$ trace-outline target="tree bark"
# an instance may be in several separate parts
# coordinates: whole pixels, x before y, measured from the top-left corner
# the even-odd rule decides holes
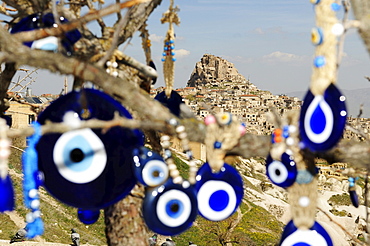
[[[104,210],[105,218],[107,243],[111,246],[127,245],[144,246],[148,246],[149,231],[144,222],[142,216],[142,202],[144,194],[144,188],[141,186],[135,186],[131,194],[122,200]]]

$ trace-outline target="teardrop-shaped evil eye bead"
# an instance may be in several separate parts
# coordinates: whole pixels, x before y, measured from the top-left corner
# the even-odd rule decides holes
[[[182,98],[176,91],[172,91],[170,96],[169,99],[163,90],[162,92],[155,96],[155,99],[162,103],[163,105],[169,109],[171,113],[179,117],[180,115],[180,106],[183,102],[184,103]]]
[[[14,209],[15,205],[14,191],[11,179],[9,175],[7,175],[3,180],[0,176],[0,212],[2,213],[6,211],[11,211]]]
[[[98,210],[92,210],[78,209],[77,214],[80,221],[85,224],[88,225],[95,223],[99,218],[100,214],[100,211]]]
[[[319,223],[315,221],[314,225],[308,230],[304,230],[298,229],[294,224],[292,219],[285,227],[280,241],[280,246],[333,246],[333,243],[328,233]]]
[[[43,153],[38,155],[38,168],[43,175],[43,184],[48,192],[59,200],[71,206],[87,210],[98,210],[116,202],[128,194],[137,182],[133,172],[133,164],[132,155],[133,149],[138,148],[143,145],[142,132],[120,127],[114,127],[103,134],[100,129],[83,129],[75,130],[62,134],[57,133],[42,135],[36,147],[37,153]],[[73,91],[55,100],[39,115],[38,120],[39,124],[45,124],[46,121],[71,123],[73,118],[64,116],[75,116],[80,120],[88,120],[93,118],[106,121],[114,118],[115,113],[128,118],[133,118],[121,104],[105,93],[94,89],[84,89],[79,91]]]
[[[161,156],[157,153],[152,151],[145,147],[141,147],[137,149],[134,149],[133,153],[134,167],[134,171],[135,175],[139,182],[146,186],[154,187],[159,185],[163,183],[168,179],[169,173],[168,167]]]
[[[290,186],[295,182],[297,175],[297,169],[296,164],[294,161],[293,157],[287,154],[288,153],[283,153],[281,157],[281,161],[272,159],[271,155],[268,156],[266,160],[266,172],[268,177],[271,181],[274,184],[283,188],[286,188]]]
[[[190,185],[190,183],[186,181],[181,184],[175,184],[169,179],[166,183],[153,189],[148,189],[143,202],[143,218],[149,229],[156,233],[163,235],[174,235],[182,233],[191,226],[197,215],[197,210],[198,212],[196,193],[194,187]]]
[[[243,193],[243,182],[241,177],[237,170],[236,170],[231,166],[225,163],[219,172],[214,173],[208,163],[204,163],[198,171],[196,178],[197,181],[195,186],[197,191],[198,207],[200,215],[209,220],[216,221],[224,220],[233,214],[242,201]]]
[[[306,95],[301,110],[299,125],[302,141],[304,145],[314,151],[324,151],[331,148],[339,141],[342,136],[346,121],[347,112],[346,111],[345,98],[337,88],[335,85],[331,84],[325,91],[323,95],[314,96],[309,90]]]
[[[314,45],[318,45],[322,44],[323,40],[323,33],[321,28],[316,28],[316,27],[311,30],[311,40]]]

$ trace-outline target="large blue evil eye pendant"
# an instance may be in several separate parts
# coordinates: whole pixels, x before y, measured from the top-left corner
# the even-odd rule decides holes
[[[288,155],[287,153],[283,153],[281,157],[281,161],[272,159],[271,155],[268,156],[266,160],[266,173],[268,177],[271,181],[274,184],[283,188],[286,188],[290,186],[295,182],[297,175],[298,171],[297,170],[296,164],[292,156]]]
[[[172,90],[170,97],[168,98],[164,91],[160,92],[159,94],[155,96],[155,99],[162,103],[163,105],[169,109],[171,113],[179,117],[180,115],[180,105],[183,103],[182,98],[177,92]]]
[[[6,175],[4,178],[0,177],[0,212],[2,213],[6,211],[11,211],[13,210],[15,206],[14,191],[11,179],[9,175]]]
[[[333,243],[328,233],[319,223],[315,221],[314,225],[310,229],[306,230],[302,230],[297,228],[294,224],[292,220],[291,220],[284,229],[280,242],[279,246],[333,246]]]
[[[92,129],[88,128],[78,129],[61,134],[57,133],[42,135],[36,147],[37,152],[41,153],[38,159],[38,168],[44,175],[44,185],[48,192],[61,201],[69,205],[85,210],[98,210],[114,203],[126,196],[137,182],[133,173],[132,150],[143,145],[141,132],[120,127],[113,127],[103,134],[100,129]],[[91,119],[112,120],[116,111],[122,117],[132,118],[126,109],[118,102],[103,92],[91,89],[84,89],[79,91],[73,91],[57,99],[39,115],[38,122],[45,125],[45,121],[70,123],[74,120],[87,120]],[[73,116],[67,120],[65,115]]]
[[[301,110],[299,126],[302,141],[304,145],[313,151],[325,151],[332,148],[341,138],[345,127],[347,111],[346,111],[345,98],[337,88],[335,85],[331,84],[326,90],[323,95],[314,96],[309,90],[306,95]]]
[[[197,207],[197,199],[194,187],[187,181],[185,181],[180,184],[174,184],[170,178],[165,184],[152,189],[147,190],[143,203],[143,218],[149,229],[161,235],[176,235],[182,233],[191,226],[197,215],[198,210]]]
[[[141,148],[134,149],[133,153],[134,169],[135,176],[139,182],[146,186],[153,187],[157,186],[163,183],[167,180],[169,176],[169,172],[167,164],[165,163],[163,159],[158,153],[154,152],[149,149],[145,147],[139,147]]]
[[[37,13],[28,16],[22,19],[11,29],[11,33],[15,33],[34,30],[42,28],[46,28],[55,27],[56,24],[52,13],[43,14]],[[49,36],[49,37],[42,39],[29,42],[25,42],[24,45],[34,49],[38,49],[52,51],[58,51],[58,39],[53,36]],[[67,55],[71,55],[73,51],[73,46],[81,37],[81,33],[76,29],[65,33],[64,37],[61,39],[61,43],[66,52]],[[60,15],[60,23],[65,23],[69,21],[66,18]]]
[[[243,182],[241,177],[237,170],[236,170],[231,166],[225,163],[219,172],[214,173],[208,163],[204,163],[198,171],[196,178],[197,181],[195,185],[197,192],[198,208],[200,215],[209,220],[214,221],[220,221],[225,219],[232,215],[242,201],[243,194]]]

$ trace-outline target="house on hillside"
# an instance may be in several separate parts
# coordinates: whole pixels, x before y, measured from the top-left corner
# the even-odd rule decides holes
[[[37,96],[28,95],[24,97],[20,97],[20,99],[23,103],[18,102],[14,100],[10,100],[9,104],[11,104],[9,108],[5,113],[6,116],[10,116],[12,123],[11,127],[16,129],[28,127],[33,121],[37,120],[37,114],[32,109],[32,105],[45,107],[50,104],[50,102],[56,99],[60,95],[50,95],[38,97]]]

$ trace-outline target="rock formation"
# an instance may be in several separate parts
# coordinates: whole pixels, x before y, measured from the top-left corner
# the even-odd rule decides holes
[[[195,67],[193,71],[187,84],[188,87],[195,87],[209,85],[217,85],[223,82],[242,82],[249,81],[243,76],[242,76],[234,66],[234,64],[220,57],[208,54],[204,54],[200,61],[196,63]]]

